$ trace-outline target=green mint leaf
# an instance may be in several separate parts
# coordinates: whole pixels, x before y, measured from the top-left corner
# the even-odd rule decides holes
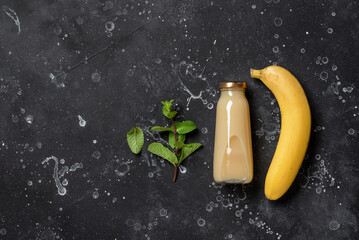
[[[168,127],[155,126],[151,128],[150,131],[172,131],[173,133],[173,129]]]
[[[175,137],[173,132],[170,132],[169,135],[169,145],[173,148],[175,148]],[[186,138],[186,135],[182,134],[177,134],[177,140],[180,141],[185,142]]]
[[[190,132],[196,129],[197,128],[194,122],[192,121],[184,121],[182,122],[175,122],[176,132],[178,132],[180,134],[185,134]]]
[[[133,153],[136,154],[138,154],[141,150],[143,146],[144,142],[144,135],[142,130],[140,127],[136,126],[136,127],[131,129],[127,134],[127,141],[128,145]]]
[[[185,143],[181,141],[176,141],[178,142],[174,144],[174,147],[178,149],[181,149],[187,145]]]
[[[178,164],[178,161],[176,155],[170,150],[164,146],[160,143],[154,142],[156,143],[151,143],[148,148],[148,151],[165,159],[172,163],[173,165]]]
[[[186,144],[182,149],[178,157],[179,163],[179,164],[187,157],[195,151],[200,147],[203,145],[199,143],[192,143],[190,144]]]
[[[173,111],[169,112],[168,116],[166,116],[170,119],[173,118],[177,115],[177,111]]]
[[[161,102],[164,106],[165,107],[169,110],[171,110],[171,105],[174,100],[169,100],[171,101],[161,101]]]
[[[170,100],[172,101],[161,101],[161,102],[163,105],[162,111],[165,116],[170,119],[171,118],[175,117],[177,114],[177,112],[173,110],[172,106],[171,105],[174,100]]]

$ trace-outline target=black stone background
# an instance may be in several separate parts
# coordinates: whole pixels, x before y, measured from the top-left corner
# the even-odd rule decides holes
[[[358,75],[359,37],[358,3],[354,1],[286,1],[282,0],[240,1],[172,1],[152,0],[142,1],[40,0],[36,1],[16,0],[1,0],[0,25],[0,127],[0,239],[324,239],[358,239],[358,119],[359,115],[357,87]],[[298,176],[287,194],[278,201],[268,201],[264,195],[265,176],[278,140],[280,113],[274,97],[262,83],[249,77],[249,68],[262,68],[275,63],[290,70],[298,79],[306,92],[312,109],[313,130],[307,156]],[[255,174],[253,182],[245,186],[224,186],[212,183],[212,163],[215,117],[215,107],[219,97],[217,86],[219,81],[245,80],[248,85],[247,96],[251,109]],[[160,101],[174,99],[179,112],[178,120],[193,120],[199,129],[188,137],[188,142],[201,142],[204,146],[182,164],[188,171],[179,174],[177,182],[172,184],[173,166],[146,151],[148,144],[162,138],[166,140],[166,135],[151,134],[147,131],[151,126],[170,124],[162,115]],[[42,161],[51,156],[66,160],[59,168],[82,162],[83,167],[67,174],[59,180],[68,179],[67,192],[64,196],[59,195],[53,177],[55,160],[43,165]],[[126,134],[135,124],[145,129],[145,146],[138,156],[131,153],[126,142]],[[107,21],[114,22],[114,30],[105,32]],[[93,73],[101,74],[100,82],[92,81]],[[79,115],[87,122],[83,128],[79,124]],[[20,31],[12,17],[16,20],[15,12],[20,22]],[[201,99],[191,98],[190,92],[193,96],[201,94]]]

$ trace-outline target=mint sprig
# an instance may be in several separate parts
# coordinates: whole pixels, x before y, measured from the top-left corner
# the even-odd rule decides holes
[[[165,147],[162,143],[157,142],[151,143],[148,147],[148,151],[152,153],[165,159],[175,166],[174,173],[173,182],[175,182],[177,177],[178,169],[183,160],[189,156],[199,148],[203,145],[199,143],[194,143],[186,144],[186,134],[191,132],[198,128],[193,121],[181,121],[183,122],[174,121],[174,117],[177,115],[177,111],[174,111],[172,104],[174,100],[160,102],[163,104],[162,111],[163,115],[167,118],[171,120],[171,127],[154,126],[149,131],[168,132],[168,143],[170,148]],[[144,136],[143,132],[141,128],[137,126],[127,133],[127,141],[130,148],[133,153],[138,154],[141,150],[143,146],[144,142]]]
[[[174,172],[173,182],[175,182],[177,177],[178,168],[182,161],[190,155],[200,147],[203,145],[198,143],[185,144],[186,136],[185,134],[191,132],[197,128],[193,121],[186,121],[180,122],[174,121],[174,117],[177,115],[177,111],[173,111],[172,104],[173,100],[170,101],[162,101],[163,106],[162,111],[165,117],[170,118],[172,125],[171,127],[164,127],[156,126],[149,129],[152,131],[169,131],[169,144],[172,150],[168,149],[160,143],[153,143],[148,146],[148,151],[165,159],[172,163],[175,167]]]
[[[144,142],[144,135],[142,129],[139,127],[137,126],[133,128],[127,133],[127,142],[131,150],[134,154],[138,154],[141,150],[143,146]]]

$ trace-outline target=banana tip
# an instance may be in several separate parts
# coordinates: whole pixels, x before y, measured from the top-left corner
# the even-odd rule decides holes
[[[252,78],[256,78],[260,79],[262,74],[262,71],[260,70],[258,70],[250,68],[250,74]]]

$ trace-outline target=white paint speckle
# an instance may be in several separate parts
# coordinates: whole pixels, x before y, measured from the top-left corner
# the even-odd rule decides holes
[[[9,6],[4,5],[2,8],[3,10],[6,14],[8,16],[12,19],[18,28],[18,34],[20,34],[21,30],[20,23],[19,19],[15,11],[8,7]]]

